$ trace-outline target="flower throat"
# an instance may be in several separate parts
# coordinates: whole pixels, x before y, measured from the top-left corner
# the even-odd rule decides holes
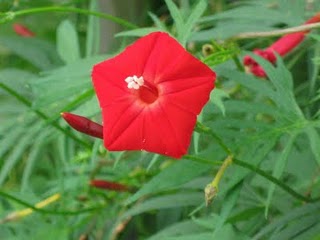
[[[130,89],[137,90],[138,92],[139,99],[146,103],[149,104],[153,103],[158,97],[159,96],[158,89],[147,81],[144,80],[143,76],[137,77],[135,74],[134,76],[130,76],[125,79],[126,84],[127,82],[127,87]]]

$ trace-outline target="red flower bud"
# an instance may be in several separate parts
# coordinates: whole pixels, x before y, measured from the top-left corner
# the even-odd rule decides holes
[[[111,190],[116,191],[129,191],[129,188],[125,185],[119,183],[107,181],[105,180],[91,180],[90,182],[90,186],[101,189]]]
[[[71,127],[78,131],[97,138],[103,139],[103,127],[99,124],[92,121],[84,117],[77,115],[65,112],[63,113],[61,113],[61,115]]]
[[[275,42],[265,50],[257,49],[253,51],[256,55],[258,55],[267,60],[273,64],[275,64],[276,58],[274,53],[281,55],[279,56],[284,56],[291,51],[296,47],[304,40],[305,36],[310,30],[298,32],[285,35]],[[246,70],[259,77],[266,77],[266,74],[262,67],[250,56],[245,56],[242,63],[246,66]],[[313,23],[320,22],[320,13],[317,14],[303,24],[309,24]]]
[[[34,37],[35,35],[35,33],[34,33],[25,26],[21,24],[15,23],[14,25],[13,23],[13,28],[16,34],[17,34],[23,37]]]

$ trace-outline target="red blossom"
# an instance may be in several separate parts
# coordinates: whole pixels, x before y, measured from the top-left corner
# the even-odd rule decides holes
[[[13,23],[13,28],[16,34],[17,34],[23,37],[34,37],[35,35],[34,33],[25,26],[21,24],[15,23],[14,25]]]
[[[307,30],[309,31],[298,32],[285,35],[275,42],[270,46],[264,50],[259,49],[255,49],[253,52],[257,55],[267,60],[273,64],[275,64],[276,58],[275,53],[279,54],[280,56],[284,56],[291,51],[296,47],[304,40],[305,36],[311,30]],[[250,56],[245,56],[243,60],[243,64],[245,65],[247,71],[259,77],[266,77],[266,74],[263,68]],[[318,13],[303,24],[308,24],[315,23],[320,21],[320,13]]]
[[[129,191],[129,188],[125,185],[119,183],[107,181],[105,180],[95,179],[90,181],[90,186],[92,186],[96,188],[109,190],[118,191]]]
[[[60,114],[66,120],[68,124],[78,131],[94,137],[103,139],[103,127],[97,123],[94,122],[84,117],[66,112]]]
[[[92,74],[93,83],[102,111],[104,144],[107,149],[115,151],[130,150],[144,150],[178,158],[186,153],[191,139],[197,116],[207,102],[211,91],[214,87],[215,73],[207,66],[187,52],[177,41],[165,33],[155,32],[141,38],[115,57],[102,62],[94,66]]]

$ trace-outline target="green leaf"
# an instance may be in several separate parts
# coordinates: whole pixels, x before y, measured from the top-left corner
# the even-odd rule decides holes
[[[32,64],[36,67],[42,70],[46,70],[51,68],[56,65],[62,63],[58,55],[54,46],[50,43],[40,39],[34,38],[24,38],[13,36],[0,36],[0,44],[6,47],[20,57],[26,60]]]
[[[179,37],[180,42],[182,46],[185,46],[187,42],[187,41],[190,36],[195,24],[203,14],[207,7],[207,1],[205,0],[200,0],[194,8],[193,6],[193,9],[191,13],[183,27],[180,32],[181,35]]]
[[[276,67],[266,60],[254,54],[250,54],[265,71],[268,77],[272,83],[276,90],[276,94],[274,95],[272,99],[279,108],[287,114],[289,120],[294,121],[298,119],[304,119],[302,112],[299,107],[295,100],[293,89],[293,84],[292,75],[284,65],[283,61],[281,57],[277,56],[277,65]]]
[[[147,27],[145,28],[141,28],[132,30],[124,31],[123,31],[119,33],[115,34],[115,37],[142,37],[153,32],[160,31],[162,30],[154,27]]]
[[[305,133],[306,133],[310,142],[310,147],[312,152],[314,156],[316,161],[317,161],[318,165],[320,165],[320,147],[319,149],[320,143],[320,137],[319,133],[315,128],[309,127],[305,129]]]
[[[21,192],[25,192],[28,188],[29,180],[30,178],[38,156],[45,144],[47,143],[46,140],[48,138],[49,134],[52,134],[52,131],[42,131],[37,137],[34,142],[30,151],[27,158],[22,177],[21,186]]]
[[[286,141],[286,145],[280,156],[280,157],[276,162],[275,166],[273,168],[273,176],[278,179],[282,176],[283,172],[285,169],[288,159],[288,157],[290,153],[294,143],[296,136],[297,135],[293,135],[291,136],[290,136],[288,141]],[[268,192],[265,209],[265,215],[266,219],[268,217],[268,213],[271,203],[272,199],[276,186],[275,184],[271,183],[270,183],[269,187]]]
[[[212,239],[212,233],[208,232],[204,233],[192,234],[186,235],[175,237],[170,237],[166,239],[168,240],[196,240],[194,239],[199,240],[205,240]]]
[[[320,206],[319,202],[314,204],[307,204],[301,205],[301,206],[291,210],[285,214],[273,220],[270,224],[265,226],[260,231],[254,235],[253,240],[264,239],[265,237],[269,238],[272,232],[280,229],[285,228],[284,227],[292,224],[292,222],[297,221],[298,225],[295,226],[300,226],[303,222],[301,219],[305,216],[312,215],[319,216],[320,213],[319,208],[320,210]]]
[[[100,49],[100,19],[99,19],[94,16],[90,15],[88,18],[87,34],[86,43],[86,56],[92,56],[98,54]],[[96,0],[91,0],[90,3],[89,7],[90,11],[97,11],[99,7],[98,6],[98,1]]]
[[[199,153],[199,149],[200,137],[201,134],[197,132],[194,132],[193,135],[193,142],[195,154],[198,154]],[[203,110],[197,117],[197,121],[200,122],[202,122],[203,118]]]
[[[168,239],[169,237],[178,236],[189,234],[192,234],[201,233],[207,230],[206,228],[201,226],[197,224],[195,224],[194,220],[185,220],[187,221],[182,221],[174,224],[160,231],[154,235],[147,239],[148,240],[159,240]],[[212,220],[212,218],[209,219]]]
[[[240,181],[237,185],[236,185],[231,189],[229,191],[225,197],[221,210],[221,212],[218,221],[217,221],[213,235],[215,238],[221,230],[231,213],[231,212],[235,205],[237,200],[238,200],[240,191],[242,185]]]
[[[283,23],[285,20],[283,14],[275,9],[268,8],[263,4],[256,4],[256,5],[249,2],[245,6],[241,6],[234,8],[212,15],[201,18],[200,23],[214,22],[218,20],[233,19],[237,21],[245,19],[249,22],[255,21],[256,22],[262,21],[266,24],[273,25],[277,23]]]
[[[22,155],[27,148],[31,144],[33,139],[37,136],[38,131],[42,128],[41,124],[36,123],[36,124],[29,129],[28,134],[25,135],[14,144],[14,149],[10,153],[2,167],[0,171],[0,186],[4,183],[7,177],[12,169],[18,162],[21,158]]]
[[[212,41],[213,50],[211,54],[203,59],[203,62],[210,66],[220,65],[221,64],[233,58],[239,54],[240,52],[239,48],[233,43],[229,43],[219,44],[214,41]],[[231,69],[229,68],[228,68],[229,70]]]
[[[215,105],[221,110],[223,116],[225,116],[225,107],[223,101],[225,98],[229,98],[229,96],[224,90],[217,88],[215,88],[210,94],[210,101]]]
[[[168,32],[166,27],[164,23],[164,22],[161,21],[156,15],[151,12],[148,12],[149,17],[150,16],[157,28],[165,32]]]
[[[183,184],[191,180],[205,172],[209,170],[212,166],[188,160],[182,160],[184,159],[177,161],[165,169],[160,172],[159,174],[154,177],[147,183],[136,193],[132,196],[126,201],[126,205],[130,204],[142,197],[151,194],[163,191],[177,188]]]
[[[80,53],[79,42],[77,32],[72,22],[68,20],[63,20],[59,25],[57,29],[57,50],[62,60],[67,63],[71,63],[76,61],[80,59]]]
[[[165,0],[167,6],[171,16],[173,19],[176,26],[176,27],[178,34],[178,40],[181,40],[181,36],[183,36],[183,32],[182,31],[184,27],[184,21],[182,15],[180,11],[173,1],[171,0]]]
[[[146,201],[134,206],[123,214],[120,219],[125,219],[129,217],[134,216],[138,214],[152,210],[171,208],[183,207],[188,206],[196,206],[200,204],[200,203],[204,201],[203,196],[201,193],[176,193],[178,194],[174,194],[157,197],[152,198]]]
[[[234,70],[227,68],[222,68],[219,72],[218,70],[218,75],[222,75],[228,78],[229,79],[234,81],[244,86],[249,89],[250,89],[255,93],[262,95],[260,96],[265,96],[274,99],[276,94],[271,84],[267,81],[263,81],[251,75]]]
[[[65,98],[69,99],[76,94],[80,94],[92,87],[90,76],[93,65],[109,57],[107,56],[95,56],[88,58],[84,59],[74,62],[62,67],[54,69],[55,70],[45,72],[44,76],[37,79],[31,83],[31,87],[34,93],[35,97],[33,104],[33,108],[39,108],[48,105],[57,101]]]
[[[13,89],[20,94],[27,98],[31,98],[32,96],[31,92],[30,91],[29,84],[30,80],[35,78],[37,76],[36,75],[30,72],[18,69],[12,68],[8,69],[6,69],[0,70],[0,82]]]

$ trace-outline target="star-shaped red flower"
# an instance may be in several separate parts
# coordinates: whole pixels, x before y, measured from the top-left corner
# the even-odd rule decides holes
[[[92,72],[93,84],[102,110],[103,120],[103,134],[105,147],[109,150],[144,150],[179,158],[186,153],[191,139],[197,116],[209,99],[209,95],[214,86],[216,75],[212,70],[185,50],[176,40],[165,33],[155,32],[141,38],[127,48],[119,55],[95,65]]]

